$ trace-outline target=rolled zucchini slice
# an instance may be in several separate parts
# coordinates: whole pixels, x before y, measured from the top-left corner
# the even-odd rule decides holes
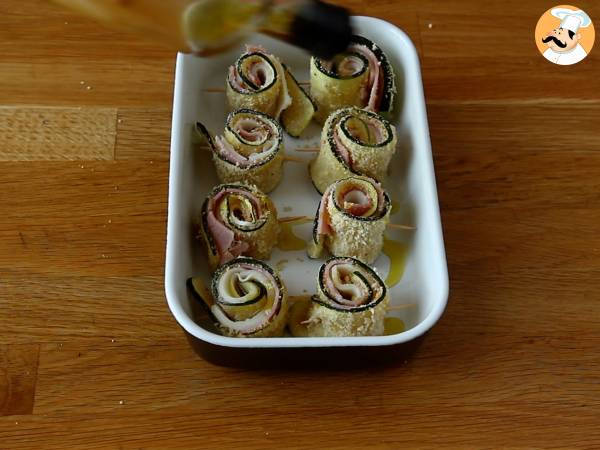
[[[229,105],[232,109],[247,108],[262,112],[280,120],[285,130],[294,137],[298,137],[313,117],[316,107],[308,95],[301,87],[287,68],[281,63],[279,59],[260,46],[247,46],[247,49],[228,70],[226,93]]]
[[[258,260],[250,258],[237,258],[220,267],[213,276],[211,287],[214,303],[210,306],[210,310],[223,334],[235,337],[266,337],[281,336],[285,327],[288,310],[286,288],[276,273],[266,264]]]
[[[387,120],[375,113],[354,107],[337,110],[329,116],[322,131],[320,151],[317,156],[310,164],[309,170],[314,185],[319,192],[323,193],[329,185],[338,180],[354,175],[365,175],[381,182],[385,179],[390,161],[396,150],[397,136],[395,128]]]
[[[200,238],[203,242],[208,254],[208,261],[211,268],[215,268],[241,255],[248,256],[259,259],[269,259],[272,249],[277,242],[279,231],[279,225],[276,208],[270,198],[255,187],[238,183],[217,185],[204,201],[201,211],[200,224]]]
[[[269,54],[264,48],[256,46],[247,46],[246,52],[240,56],[234,64],[229,67],[226,88],[226,95],[231,109],[247,108],[259,111],[279,119],[280,113],[291,104],[291,99],[288,93],[284,70],[280,61],[274,56]]]
[[[325,250],[338,257],[352,257],[368,264],[372,263],[379,255],[383,246],[383,235],[390,216],[391,204],[389,197],[383,190],[380,184],[371,178],[354,176],[337,181],[326,190],[320,202],[314,223],[312,240],[308,247],[308,255],[312,258],[319,258]]]
[[[351,38],[351,43],[345,52],[328,61],[312,57],[310,70],[311,94],[317,105],[318,109],[315,117],[321,124],[326,120],[330,113],[340,108],[351,106],[363,107],[372,111],[384,114],[392,112],[396,89],[394,72],[385,53],[374,43],[365,37],[356,35]]]
[[[388,299],[386,286],[379,276],[368,266],[353,258],[332,258],[322,265],[319,271],[317,283],[317,294],[313,296],[311,305],[307,313],[306,319],[302,322],[306,327],[306,335],[322,337],[360,336],[371,336],[384,335],[384,319],[387,311]]]
[[[213,152],[213,160],[218,178],[222,183],[243,182],[257,186],[261,190],[268,193],[274,189],[282,180],[284,156],[283,147],[283,134],[281,128],[277,122],[267,115],[260,112],[248,109],[238,109],[228,115],[223,136],[216,136],[213,141],[209,133],[205,140]],[[206,130],[201,124],[197,124],[197,130],[202,133],[202,129]]]

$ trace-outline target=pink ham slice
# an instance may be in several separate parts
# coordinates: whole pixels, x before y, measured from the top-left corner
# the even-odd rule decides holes
[[[337,152],[342,158],[345,162],[351,169],[352,163],[351,155],[349,151],[342,142],[339,137],[337,124],[333,124],[334,128],[333,137]]]
[[[266,125],[262,122],[254,118],[247,118],[238,122],[235,127],[235,131],[244,139],[249,142],[264,142],[270,136],[270,131]]]
[[[249,160],[234,149],[224,137],[220,136],[216,136],[214,140],[215,142],[216,151],[228,161],[238,166],[244,166],[248,164]]]
[[[215,197],[210,200],[207,206],[208,211],[207,216],[207,225],[216,245],[219,258],[221,264],[242,255],[249,247],[248,243],[235,240],[235,236],[234,231],[229,228],[217,218],[217,211],[221,201],[227,194],[237,193],[248,198],[256,209],[259,217],[262,215],[258,200],[247,191],[236,189],[224,189],[218,193]]]
[[[249,92],[249,90],[244,82],[241,78],[235,66],[230,66],[229,69],[229,79],[233,87],[237,90],[241,92]]]
[[[370,71],[367,85],[366,86],[366,93],[368,96],[367,104],[366,108],[376,112],[379,110],[383,92],[383,72],[381,69],[381,64],[374,53],[367,47],[363,45],[358,45],[356,44],[349,47],[349,50],[354,51],[366,57],[369,63]]]
[[[368,211],[372,208],[372,202],[371,198],[360,189],[348,189],[347,192],[342,193],[341,195],[343,199],[343,206],[346,211],[355,216],[361,217]]]
[[[330,216],[327,207],[331,192],[334,188],[334,185],[330,185],[326,190],[321,200],[318,212],[317,222],[317,235],[325,235],[332,234],[333,230],[330,224]]]

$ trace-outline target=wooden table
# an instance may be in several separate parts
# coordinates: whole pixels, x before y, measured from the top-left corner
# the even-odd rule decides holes
[[[553,66],[538,54],[532,37],[537,18],[553,4],[543,1],[393,1],[345,2],[357,12],[384,18],[407,30],[420,50],[451,280],[451,295],[447,311],[413,358],[392,368],[350,371],[251,371],[213,366],[195,356],[165,305],[163,282],[169,141],[174,54],[130,36],[109,30],[42,1],[2,0],[0,12],[0,449],[131,448],[140,449],[247,448],[600,448],[600,41],[585,62],[571,67]],[[600,22],[600,4],[587,0],[576,3]]]

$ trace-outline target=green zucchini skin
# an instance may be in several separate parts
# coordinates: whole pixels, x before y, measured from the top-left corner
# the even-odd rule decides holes
[[[280,119],[282,126],[291,137],[299,138],[312,119],[317,109],[316,103],[299,84],[289,69],[282,63],[284,70],[289,94],[292,99],[292,104],[282,112]]]
[[[191,277],[186,280],[186,285],[189,291],[192,293],[192,297],[202,306],[204,310],[212,316],[212,311],[211,313],[210,308],[208,305],[210,299],[205,299],[201,293],[197,291],[194,285],[193,281],[196,277]]]
[[[207,145],[213,152],[215,148],[214,140],[212,136],[206,127],[200,122],[196,122],[194,130],[195,130],[195,135],[192,142],[203,145]]]
[[[201,232],[199,237],[204,241],[207,250],[209,254],[208,258],[210,265],[216,265],[215,260],[218,260],[218,253],[214,239],[212,234],[209,230],[207,219],[208,212],[207,209],[209,198],[213,196],[212,194],[204,200],[201,210],[200,224],[201,226]]]

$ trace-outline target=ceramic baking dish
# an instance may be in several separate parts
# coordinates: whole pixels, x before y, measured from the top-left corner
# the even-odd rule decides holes
[[[414,46],[406,34],[390,23],[370,17],[353,17],[355,31],[379,44],[388,56],[396,72],[398,93],[392,122],[398,127],[399,145],[390,167],[390,176],[384,185],[398,208],[391,220],[396,223],[416,225],[416,231],[387,230],[386,235],[405,246],[407,257],[401,282],[391,288],[391,305],[409,305],[389,313],[405,322],[405,331],[396,334],[373,337],[302,338],[233,338],[220,335],[186,290],[186,278],[202,275],[208,284],[210,278],[203,250],[194,238],[194,226],[203,200],[210,189],[218,183],[208,152],[199,151],[192,144],[192,126],[199,120],[214,133],[222,133],[227,112],[225,93],[205,92],[206,88],[225,86],[226,69],[243,52],[243,46],[213,58],[202,58],[181,54],[177,56],[172,128],[165,285],[168,304],[174,317],[187,334],[195,349],[208,359],[225,364],[283,358],[299,360],[301,354],[331,357],[338,355],[380,354],[382,350],[413,348],[402,344],[414,342],[434,325],[444,311],[449,291],[447,270],[423,92],[418,57]],[[308,176],[306,164],[286,162],[283,182],[271,195],[281,216],[314,215],[320,198]],[[277,249],[268,263],[278,268],[291,296],[314,293],[318,268],[322,262],[308,259],[305,250],[283,252]],[[282,60],[301,82],[309,79],[309,55],[296,48],[261,35],[252,35],[246,42],[262,45]],[[314,122],[299,140],[286,136],[286,153],[309,161],[313,155],[294,151],[296,147],[317,146],[321,128]],[[309,240],[312,224],[294,226],[294,234],[305,240]],[[383,254],[374,264],[380,274],[388,274],[389,259]]]

